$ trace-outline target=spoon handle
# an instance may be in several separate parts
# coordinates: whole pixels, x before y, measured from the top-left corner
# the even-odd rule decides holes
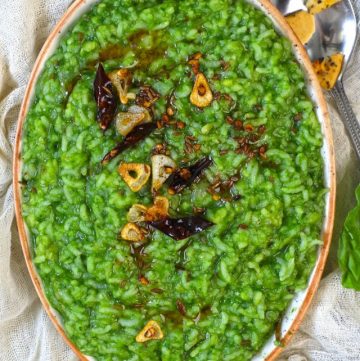
[[[336,104],[341,117],[349,134],[358,157],[360,160],[360,126],[358,121],[351,107],[350,103],[344,90],[342,82],[338,80],[335,86],[331,91],[332,96]]]

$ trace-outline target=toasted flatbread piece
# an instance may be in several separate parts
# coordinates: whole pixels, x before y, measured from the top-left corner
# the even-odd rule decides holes
[[[313,62],[313,66],[320,83],[323,89],[329,90],[333,88],[338,78],[342,68],[344,57],[344,55],[340,53],[336,53],[331,56]]]
[[[340,2],[342,0],[308,0],[306,3],[306,5],[308,9],[311,14],[316,14]]]
[[[307,43],[311,38],[315,31],[315,20],[314,15],[310,14],[305,11],[299,11],[285,17],[286,20],[295,33],[303,44]]]

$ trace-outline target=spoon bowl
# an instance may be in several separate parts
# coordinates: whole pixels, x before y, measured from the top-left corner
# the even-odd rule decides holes
[[[342,80],[357,42],[357,18],[352,4],[350,0],[343,0],[338,3],[315,15],[315,32],[305,47],[309,56],[312,61],[325,58],[336,53],[342,53],[344,57],[342,68],[334,88],[329,91],[335,102],[341,117],[347,130],[358,158],[360,161],[360,125],[352,109],[344,89]],[[304,4],[303,0],[272,0],[272,2],[284,16],[300,10],[307,10]]]
[[[315,25],[316,29],[314,34],[310,40],[305,46],[311,60],[321,59],[336,53],[342,53],[344,56],[344,61],[341,73],[340,72],[339,80],[341,79],[351,58],[357,39],[357,25],[356,16],[351,2],[347,0],[344,0],[321,12],[315,16]]]
[[[307,11],[307,7],[304,5],[304,1],[302,0],[273,0],[271,1],[284,16],[295,12],[301,10]]]

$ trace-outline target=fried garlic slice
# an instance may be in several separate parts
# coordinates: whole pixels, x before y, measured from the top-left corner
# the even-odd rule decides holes
[[[151,170],[149,165],[138,163],[121,163],[119,167],[118,171],[120,175],[129,187],[133,192],[138,192],[147,182],[150,176]]]
[[[121,238],[127,241],[134,242],[140,242],[144,240],[146,235],[146,231],[144,229],[133,223],[127,223],[122,229],[120,234]]]
[[[213,99],[213,95],[207,80],[204,74],[199,72],[196,76],[196,77],[193,89],[190,95],[190,102],[194,105],[200,108],[202,108],[206,107],[210,105]]]
[[[154,205],[147,209],[145,216],[145,220],[148,221],[158,221],[164,219],[168,217],[169,206],[169,202],[167,198],[166,197],[158,196],[159,197],[155,197],[154,204]]]
[[[169,205],[169,200],[165,197],[159,196],[155,197],[153,205],[147,208],[146,206],[139,204],[134,204],[128,212],[127,216],[127,220],[134,223],[148,221],[158,221],[168,217]]]
[[[116,119],[116,127],[118,131],[121,135],[125,136],[131,132],[135,127],[141,123],[142,123],[146,116],[142,113],[121,112],[117,114]]]
[[[163,338],[164,336],[162,331],[159,325],[156,321],[150,320],[145,326],[136,337],[136,341],[139,343],[143,343],[152,340],[159,340]]]
[[[148,109],[142,106],[137,105],[133,105],[129,107],[128,111],[129,113],[138,114],[144,114],[144,123],[150,122],[152,121],[152,117]]]
[[[132,75],[129,69],[123,68],[120,69],[116,70],[109,73],[108,76],[110,79],[112,83],[116,88],[118,92],[119,97],[122,104],[127,104],[129,99],[134,99],[136,95],[132,93],[128,93],[128,89],[131,83],[132,79]]]
[[[176,163],[169,157],[165,155],[160,154],[151,156],[152,168],[152,190],[155,191],[159,190],[174,170],[176,167]]]
[[[128,222],[144,222],[146,219],[147,207],[144,206],[140,204],[134,204],[130,209],[128,212],[127,217]]]

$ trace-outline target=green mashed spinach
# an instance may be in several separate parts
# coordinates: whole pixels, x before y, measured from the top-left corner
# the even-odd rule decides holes
[[[60,315],[67,335],[83,353],[100,360],[185,360],[208,361],[251,360],[271,335],[296,292],[305,288],[316,258],[324,210],[324,191],[321,129],[306,90],[304,76],[292,52],[290,43],[276,32],[270,20],[261,12],[243,0],[146,0],[101,0],[62,38],[53,56],[48,60],[36,86],[36,92],[25,123],[22,153],[22,210],[31,238],[33,260],[42,279],[47,298]],[[179,166],[188,167],[207,156],[212,162],[197,179],[179,192],[170,192],[166,183],[156,193],[167,199],[171,218],[200,216],[213,225],[183,239],[177,240],[147,224],[142,241],[134,242],[121,238],[121,231],[128,222],[127,214],[135,203],[148,208],[155,202],[150,179],[137,191],[132,191],[118,171],[119,165],[132,163],[150,165],[153,154],[165,154]],[[94,98],[94,81],[100,62],[108,74],[119,69],[128,69],[132,78],[128,91],[137,97],[129,97],[127,104],[117,101],[115,113],[126,112],[135,102],[144,86],[150,86],[157,100],[147,105],[157,129],[109,161],[101,163],[105,155],[125,138],[117,132],[115,121],[111,121],[104,132],[97,121],[99,109]],[[198,106],[190,100],[199,71],[203,75],[212,97],[206,106]],[[150,320],[157,326],[147,331],[148,342],[141,342],[138,337]]]

